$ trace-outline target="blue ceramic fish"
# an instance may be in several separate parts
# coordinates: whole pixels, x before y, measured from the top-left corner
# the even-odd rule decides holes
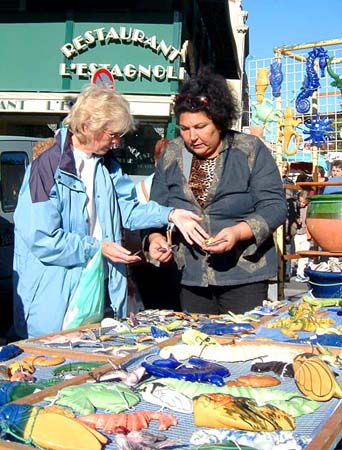
[[[217,386],[223,386],[225,382],[223,377],[230,376],[229,370],[223,366],[219,364],[206,361],[200,358],[194,357],[190,358],[187,363],[177,361],[174,357],[156,360],[151,363],[144,361],[141,365],[145,368],[147,372],[154,376],[161,377],[168,377],[186,380],[187,381],[208,382]]]
[[[254,331],[254,327],[249,323],[235,323],[231,324],[217,323],[208,323],[203,325],[199,329],[200,331],[209,335],[214,335],[235,334],[245,332]]]
[[[15,357],[22,353],[23,351],[21,348],[14,344],[8,344],[10,345],[3,346],[0,351],[0,362],[5,361],[6,361]]]

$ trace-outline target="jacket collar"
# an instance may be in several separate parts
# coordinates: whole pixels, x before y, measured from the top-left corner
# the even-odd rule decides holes
[[[56,138],[58,144],[61,149],[61,157],[59,166],[61,170],[74,175],[76,176],[77,174],[75,160],[71,144],[71,137],[72,135],[68,130],[64,144],[64,146],[62,149],[62,144],[61,140],[62,140],[60,133],[59,132]]]

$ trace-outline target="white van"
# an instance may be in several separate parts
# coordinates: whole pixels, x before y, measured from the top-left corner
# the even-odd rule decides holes
[[[17,136],[0,136],[0,337],[5,335],[12,322],[12,270],[13,252],[14,234],[13,215],[17,202],[20,187],[24,176],[25,170],[32,159],[32,149],[36,142],[43,140],[39,138]]]

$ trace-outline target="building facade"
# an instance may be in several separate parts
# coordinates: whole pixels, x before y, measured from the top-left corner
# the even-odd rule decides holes
[[[2,70],[0,74],[0,135],[16,135],[46,138],[52,136],[61,123],[78,93],[84,85],[90,83],[96,70],[102,68],[109,70],[114,78],[115,88],[127,98],[138,125],[136,132],[122,141],[123,151],[118,151],[118,156],[125,170],[131,174],[148,175],[153,169],[153,150],[155,141],[162,137],[172,137],[177,133],[172,115],[172,99],[182,81],[197,70],[201,64],[211,64],[215,70],[236,83],[238,92],[243,69],[232,24],[229,3],[233,5],[234,17],[241,2],[222,0],[166,0],[162,2],[151,0],[100,1],[95,7],[90,7],[79,1],[61,1],[51,5],[35,0],[18,0],[9,2],[1,2],[0,37],[2,43]]]

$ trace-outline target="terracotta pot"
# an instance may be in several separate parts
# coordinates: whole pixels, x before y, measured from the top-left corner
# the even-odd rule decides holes
[[[312,237],[323,250],[331,252],[342,252],[342,194],[328,194],[326,195],[319,195],[308,197],[309,203],[307,213],[307,228]]]

